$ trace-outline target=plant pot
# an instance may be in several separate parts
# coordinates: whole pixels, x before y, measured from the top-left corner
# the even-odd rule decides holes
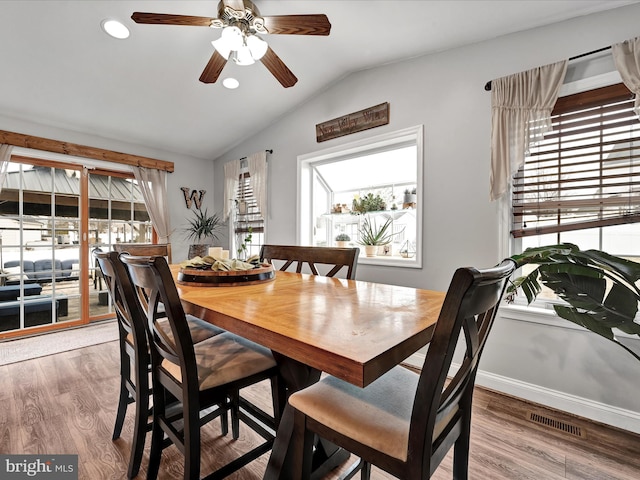
[[[378,247],[377,245],[364,245],[366,258],[367,257],[374,257],[377,255]]]
[[[336,241],[336,247],[341,248],[347,248],[348,246],[348,241]]]
[[[208,251],[209,245],[207,244],[193,244],[189,246],[188,257],[188,259],[191,259],[197,256],[202,257],[206,256],[208,255]]]

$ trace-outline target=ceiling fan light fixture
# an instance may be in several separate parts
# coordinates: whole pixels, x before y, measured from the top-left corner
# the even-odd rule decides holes
[[[221,38],[218,39],[211,42],[214,47],[219,54],[227,60],[228,60],[231,53],[231,50],[226,42]]]
[[[261,59],[267,52],[268,46],[267,42],[255,35],[249,35],[246,40],[246,44],[249,49],[251,53],[252,58],[257,61]]]
[[[244,45],[239,49],[232,54],[232,58],[235,63],[240,66],[245,66],[252,65],[255,61],[248,46]]]
[[[242,31],[236,26],[226,26],[222,31],[220,39],[224,41],[230,50],[235,51],[242,47],[244,43],[244,35]]]

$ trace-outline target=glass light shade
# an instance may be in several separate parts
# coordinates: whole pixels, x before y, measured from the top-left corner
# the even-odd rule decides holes
[[[246,40],[247,47],[250,49],[251,55],[254,60],[260,60],[265,54],[267,52],[268,46],[267,42],[258,37],[254,35],[249,35]]]
[[[247,45],[243,46],[235,52],[235,56],[233,58],[236,64],[242,66],[246,66],[255,63],[250,50]]]
[[[228,47],[228,45],[227,44],[222,37],[212,42],[211,42],[214,47],[218,52],[221,56],[223,56],[227,61],[232,50]]]
[[[238,27],[234,26],[228,26],[223,29],[220,39],[224,41],[230,50],[236,51],[243,46],[244,42],[244,37],[242,31]]]

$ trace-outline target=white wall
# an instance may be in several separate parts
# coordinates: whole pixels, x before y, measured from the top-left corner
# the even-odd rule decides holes
[[[425,126],[425,186],[423,210],[423,269],[408,269],[363,265],[358,267],[357,278],[432,289],[445,290],[455,268],[461,265],[489,266],[500,261],[497,205],[489,201],[490,94],[482,89],[488,80],[567,58],[640,35],[640,4],[503,37],[478,44],[352,74],[215,161],[216,205],[222,205],[223,163],[266,148],[275,150],[269,157],[270,186],[267,243],[296,243],[296,156],[363,138],[420,124]],[[502,318],[498,322],[487,347],[479,380],[494,387],[613,424],[640,431],[640,422],[633,425],[620,425],[619,418],[635,422],[640,418],[640,382],[636,381],[640,365],[629,355],[590,333]],[[319,144],[315,140],[315,124],[386,101],[390,102],[391,124]],[[614,421],[606,415],[615,410]]]
[[[162,151],[150,147],[132,144],[98,136],[85,134],[56,127],[0,115],[0,129],[28,135],[37,136],[120,152],[174,162],[175,166],[175,172],[168,175],[168,190],[171,225],[174,230],[172,237],[172,255],[174,261],[181,261],[187,258],[188,244],[181,229],[185,227],[188,219],[193,215],[193,205],[191,211],[187,211],[181,187],[187,187],[191,190],[206,190],[203,200],[203,208],[208,208],[210,213],[215,213],[213,187],[213,162],[170,152]],[[65,158],[58,155],[57,158]]]

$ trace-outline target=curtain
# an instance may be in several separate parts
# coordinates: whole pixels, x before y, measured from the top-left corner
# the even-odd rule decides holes
[[[233,209],[233,203],[235,198],[240,172],[240,160],[234,160],[226,163],[224,166],[224,175],[225,179],[224,188],[224,208],[223,212],[224,220],[228,219],[230,214]]]
[[[499,199],[508,189],[512,177],[523,164],[529,144],[539,141],[551,127],[550,117],[566,72],[567,60],[540,67],[513,75],[492,80],[492,116],[490,200]]]
[[[169,238],[172,232],[170,228],[168,208],[168,202],[166,184],[166,171],[142,167],[132,167],[134,175],[141,189],[146,207],[153,225],[158,236],[158,243],[170,243]]]
[[[640,117],[640,36],[636,38],[612,45],[612,52],[615,65],[621,76],[624,84],[631,92],[635,94],[635,102],[634,111]]]
[[[256,200],[258,208],[263,218],[266,218],[266,202],[267,168],[266,151],[261,151],[248,156],[248,168],[250,176],[249,179],[252,189],[253,195]]]
[[[13,147],[12,145],[0,144],[0,191],[1,193],[6,177]]]

